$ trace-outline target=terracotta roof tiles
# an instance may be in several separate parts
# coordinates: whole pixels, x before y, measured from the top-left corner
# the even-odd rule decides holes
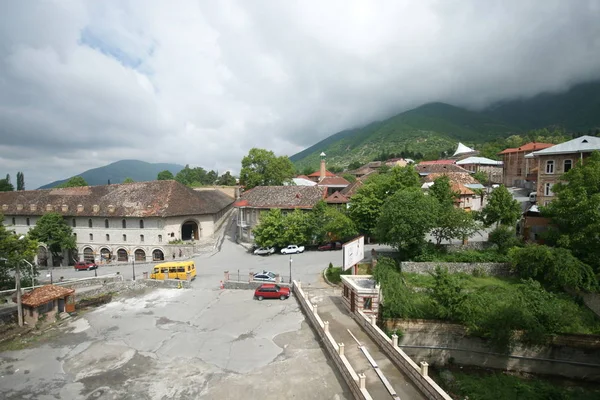
[[[525,144],[517,148],[508,148],[498,153],[499,154],[505,154],[521,152],[531,152],[533,151],[545,149],[554,146],[554,144],[537,142],[532,142]]]
[[[49,302],[53,300],[66,297],[75,293],[75,289],[70,289],[59,286],[53,285],[46,285],[41,287],[37,288],[30,292],[22,295],[22,304],[28,306],[33,307],[37,307],[41,305]]]
[[[345,187],[347,186],[351,183],[344,178],[339,176],[334,176],[332,177],[326,177],[319,181],[318,184],[320,186],[328,186],[341,187]]]
[[[235,203],[235,207],[268,208],[280,208],[284,209],[305,208],[312,208],[319,201],[325,199],[327,191],[327,187],[309,186],[258,186],[243,193],[239,201]]]

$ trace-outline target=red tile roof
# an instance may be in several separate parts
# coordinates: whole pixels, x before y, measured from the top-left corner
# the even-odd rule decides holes
[[[162,217],[192,215],[213,214],[219,212],[233,203],[234,199],[228,196],[219,190],[210,190],[196,191],[173,180],[154,181],[107,185],[6,192],[0,192],[0,200],[1,210],[4,215],[23,215],[40,216],[49,211],[56,212],[64,216],[136,217]],[[84,209],[79,212],[79,205]],[[97,205],[97,211],[93,208]]]
[[[326,177],[319,181],[318,184],[320,186],[328,186],[345,187],[347,186],[351,183],[344,178],[339,176],[334,176],[332,177]]]
[[[316,171],[316,172],[310,174],[308,177],[320,177],[320,171]],[[324,171],[326,172],[325,175],[327,177],[332,177],[336,175],[329,171]]]
[[[341,192],[345,197],[349,198],[355,194],[359,188],[363,186],[364,182],[362,179],[358,179],[358,180],[352,183],[341,191]]]
[[[554,146],[554,144],[545,143],[537,142],[532,142],[525,144],[517,148],[508,148],[498,153],[499,154],[504,154],[520,152],[530,152],[543,149]]]
[[[326,198],[325,201],[330,204],[341,204],[348,203],[349,199],[338,191],[336,191]]]
[[[451,186],[451,190],[456,193],[458,193],[461,195],[471,195],[475,194],[472,190],[466,187],[462,184],[456,183],[452,183]]]
[[[442,173],[451,172],[456,172],[469,173],[469,171],[455,164],[420,164],[415,167],[416,171],[420,174]]]
[[[423,161],[418,164],[419,165],[425,165],[444,164],[455,164],[456,162],[456,160],[434,160],[432,161]]]
[[[290,209],[301,208],[310,209],[315,206],[317,202],[326,198],[327,191],[327,187],[309,186],[258,186],[243,193],[240,198],[235,204],[236,207],[242,207],[261,208],[268,209],[273,208]]]
[[[424,177],[424,182],[433,182],[439,177],[443,176],[447,176],[452,184],[462,184],[462,185],[479,183],[470,173],[456,172],[447,172],[443,173],[432,173]]]
[[[63,298],[67,296],[71,295],[75,293],[75,289],[70,289],[59,286],[53,285],[45,285],[32,291],[28,293],[23,294],[22,299],[22,304],[28,306],[33,307],[37,307],[41,305],[49,302],[53,300]]]

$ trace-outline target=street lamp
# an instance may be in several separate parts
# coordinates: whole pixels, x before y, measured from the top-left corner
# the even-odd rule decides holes
[[[292,282],[292,257],[290,253],[289,264],[289,284],[293,283]]]
[[[133,281],[137,280],[136,279],[135,274],[135,253],[132,253],[132,267]]]
[[[34,273],[34,267],[31,263],[24,259],[21,260],[23,261],[29,265],[31,269],[31,284],[33,288],[35,286]]]

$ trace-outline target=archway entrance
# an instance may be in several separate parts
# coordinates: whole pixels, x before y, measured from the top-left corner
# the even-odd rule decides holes
[[[38,247],[37,257],[37,261],[38,265],[46,267],[48,266],[48,253],[45,247],[41,246]]]
[[[146,260],[146,256],[144,250],[139,249],[135,251],[135,261],[140,262],[145,262]]]
[[[188,240],[198,240],[199,238],[199,233],[198,224],[194,221],[187,221],[183,223],[181,230],[181,239],[185,241]]]
[[[128,254],[126,250],[124,249],[118,249],[117,254],[117,260],[120,262],[127,262],[128,260]]]
[[[163,261],[164,259],[164,253],[159,249],[155,249],[152,254],[153,254],[153,261]]]
[[[83,252],[84,260],[84,261],[89,262],[94,262],[94,253],[91,247],[86,247]]]
[[[112,255],[109,249],[107,248],[103,248],[100,250],[101,260],[103,262],[110,262],[112,258]]]

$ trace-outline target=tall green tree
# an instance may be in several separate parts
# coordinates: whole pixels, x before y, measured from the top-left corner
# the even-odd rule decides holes
[[[164,171],[159,172],[157,176],[157,180],[174,180],[174,176],[172,172],[168,170],[164,170]]]
[[[481,219],[486,227],[492,226],[494,224],[498,225],[501,224],[513,226],[519,218],[522,212],[520,203],[513,198],[513,197],[505,186],[502,185],[495,189],[494,189],[488,199],[488,202],[481,212]]]
[[[420,188],[420,183],[419,176],[414,167],[409,165],[404,167],[393,167],[386,173],[380,173],[370,177],[351,199],[349,215],[354,222],[361,233],[369,235],[373,235],[377,221],[381,212],[381,208],[386,199],[392,196],[398,191],[405,188]]]
[[[10,183],[10,179],[5,179],[7,178],[3,179],[0,179],[0,192],[13,191],[14,191],[14,186]],[[6,176],[9,177],[9,175]]]
[[[278,186],[290,181],[293,177],[295,173],[294,166],[287,156],[283,156],[277,157],[272,151],[256,148],[249,150],[249,154],[242,159],[240,177],[240,184],[244,186],[247,190],[257,186]]]
[[[68,181],[56,186],[58,188],[79,187],[88,186],[88,184],[83,177],[79,176],[71,177]]]
[[[323,228],[326,234],[324,239],[328,241],[335,241],[347,239],[357,235],[358,231],[353,221],[343,212],[333,207],[328,207],[325,212],[325,218],[322,220]]]
[[[236,178],[231,175],[229,171],[228,171],[223,174],[217,179],[216,184],[222,186],[233,186],[237,185]]]
[[[454,207],[454,202],[458,197],[458,193],[452,190],[452,189],[449,177],[444,175],[435,179],[434,183],[429,190],[429,194],[435,198],[441,206],[446,207]]]
[[[285,229],[285,218],[280,209],[272,209],[268,211],[261,213],[259,223],[254,227],[252,231],[256,244],[262,247],[272,247],[276,246],[279,247],[287,246],[283,237]]]
[[[53,256],[54,259],[62,259],[62,250],[72,250],[76,249],[76,242],[71,227],[67,224],[62,216],[57,213],[51,212],[43,215],[38,221],[34,227],[30,230],[29,234],[31,238],[45,244]]]
[[[23,172],[17,172],[17,190],[20,191],[25,190],[25,187],[24,176]]]
[[[308,214],[302,210],[296,209],[292,212],[287,214],[284,219],[284,231],[282,237],[283,242],[281,247],[293,244],[301,245],[309,243],[309,223]]]
[[[425,236],[435,225],[439,206],[437,200],[431,196],[425,195],[419,188],[407,188],[397,192],[384,203],[377,224],[375,232],[379,240],[396,248],[400,253],[403,259],[407,259],[420,253],[425,243]]]
[[[579,164],[563,175],[561,182],[553,186],[554,200],[547,206],[541,208],[543,215],[549,217],[556,228],[554,241],[558,246],[568,248],[582,261],[594,267],[597,273],[600,272],[600,238],[598,234],[600,230],[600,175],[600,152],[593,152],[583,165]]]
[[[0,290],[14,289],[15,283],[13,272],[18,267],[23,271],[25,276],[30,275],[30,269],[28,265],[25,269],[24,261],[33,262],[38,243],[28,235],[24,235],[23,239],[20,239],[20,235],[17,235],[12,232],[7,230],[2,223],[3,218],[0,214]],[[23,284],[29,284],[31,277],[24,280]]]

